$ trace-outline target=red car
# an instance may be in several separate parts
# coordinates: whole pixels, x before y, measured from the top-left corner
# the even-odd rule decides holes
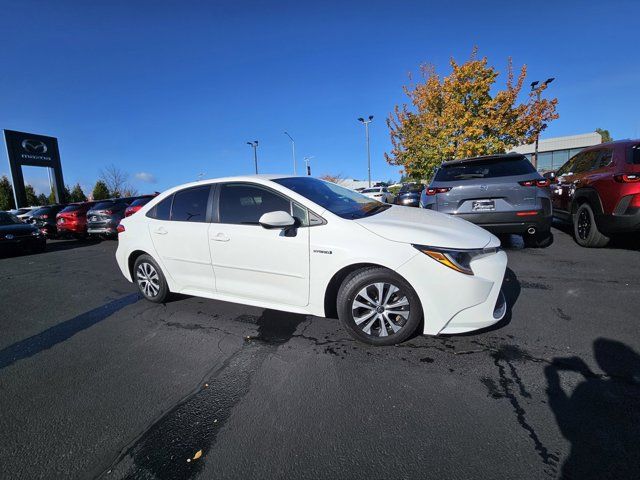
[[[583,247],[602,247],[606,245],[613,234],[625,232],[640,232],[640,140],[626,140],[606,143],[590,147],[575,155],[556,172],[546,176],[552,180],[551,188],[554,217],[572,224],[576,242]]]
[[[124,216],[127,217],[132,215],[142,208],[142,206],[146,205],[155,195],[153,196],[147,196],[139,198],[135,200],[126,208]]]
[[[70,204],[56,215],[56,223],[59,236],[72,236],[78,238],[87,238],[87,229],[86,212],[97,202],[85,202],[81,203]]]

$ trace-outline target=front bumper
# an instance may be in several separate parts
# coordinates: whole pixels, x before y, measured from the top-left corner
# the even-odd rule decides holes
[[[506,253],[500,249],[497,253],[476,259],[470,264],[475,275],[465,275],[439,264],[434,260],[422,254],[418,254],[399,268],[397,272],[410,282],[421,300],[424,316],[424,334],[430,335],[464,333],[488,327],[500,321],[501,317],[495,318],[494,312],[504,278],[507,262]]]
[[[0,239],[0,252],[3,252],[15,250],[26,249],[26,250],[35,248],[40,247],[46,243],[46,239],[44,235],[31,235],[29,236],[23,236],[15,237],[12,239],[5,239],[7,238]]]

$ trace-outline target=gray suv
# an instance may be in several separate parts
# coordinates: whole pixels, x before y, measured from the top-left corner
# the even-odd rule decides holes
[[[422,207],[457,216],[483,227],[496,234],[521,234],[528,247],[546,247],[552,243],[553,237],[550,229],[552,218],[552,209],[550,197],[549,180],[542,177],[528,160],[522,154],[505,154],[470,158],[445,162],[437,169],[431,184],[421,193],[420,206]]]

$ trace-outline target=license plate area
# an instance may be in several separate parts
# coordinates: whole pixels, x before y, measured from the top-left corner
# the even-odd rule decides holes
[[[472,211],[476,212],[480,212],[495,211],[495,200],[478,200],[472,202]]]

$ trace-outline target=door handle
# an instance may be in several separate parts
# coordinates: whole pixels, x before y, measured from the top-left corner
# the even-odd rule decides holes
[[[157,227],[154,231],[155,234],[164,235],[165,235],[169,232],[163,227]]]
[[[230,238],[225,234],[221,232],[219,233],[218,233],[212,237],[211,236],[211,240],[216,241],[226,242],[230,240]]]

